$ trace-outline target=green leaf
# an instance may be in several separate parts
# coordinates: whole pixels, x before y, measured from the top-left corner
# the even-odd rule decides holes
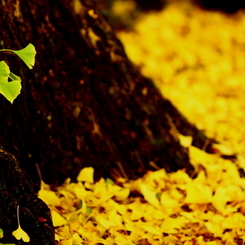
[[[7,65],[5,61],[0,61],[0,93],[4,95],[12,104],[14,100],[20,93],[21,87],[21,78],[10,71],[9,66]],[[8,52],[12,52],[19,56],[26,65],[31,69],[33,68],[35,62],[35,58],[36,52],[35,48],[32,44],[28,44],[25,48],[16,51],[8,49],[0,49],[1,52],[7,51]],[[11,81],[9,83],[9,80],[13,80]]]
[[[14,244],[6,244],[0,243],[0,245],[16,245]]]
[[[20,77],[10,72],[9,66],[7,65],[5,61],[0,61],[0,93],[4,95],[12,104],[14,100],[20,93],[21,87],[21,81]],[[14,81],[8,82],[8,80],[9,78]]]
[[[29,68],[30,69],[32,69],[34,65],[35,61],[36,50],[35,49],[34,45],[32,45],[31,43],[29,44],[24,48],[20,50],[14,51],[12,49],[12,53],[13,52],[20,57],[23,61]]]
[[[16,100],[16,98],[20,93],[21,88],[21,84],[19,80],[13,80],[15,81],[7,82],[0,82],[0,93],[4,95],[8,101],[9,100],[12,104],[15,98]]]
[[[8,79],[10,72],[9,66],[7,65],[5,61],[0,61],[0,82],[7,82],[8,80]]]
[[[21,82],[21,78],[13,73],[11,72],[10,71],[9,78],[12,80],[17,80]]]
[[[3,231],[0,227],[0,238],[4,237],[3,236]]]

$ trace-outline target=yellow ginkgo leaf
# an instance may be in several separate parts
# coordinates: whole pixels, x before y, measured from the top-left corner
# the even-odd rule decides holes
[[[67,240],[63,240],[59,242],[59,245],[72,245],[73,243],[73,239],[71,238]]]
[[[229,196],[227,195],[228,189],[222,186],[218,186],[213,196],[213,200],[212,203],[215,208],[221,212],[223,212],[225,208],[225,206],[229,199]]]
[[[60,214],[53,210],[51,210],[51,214],[54,227],[63,226],[61,225],[65,225],[69,222],[64,218],[60,215]]]
[[[22,229],[20,225],[19,225],[17,230],[13,231],[12,233],[14,237],[18,240],[22,239],[24,242],[29,242],[30,240],[30,238],[26,232]]]
[[[91,167],[85,167],[87,168],[83,168],[80,172],[77,178],[77,181],[83,181],[91,183],[94,183],[93,175],[94,173],[94,169]]]
[[[216,224],[209,221],[205,223],[205,225],[209,231],[213,233],[215,236],[222,237],[223,231],[222,226],[221,228],[221,224]]]
[[[40,190],[38,193],[39,198],[40,198],[48,205],[59,206],[60,204],[59,198],[56,195],[53,191],[45,190]]]
[[[222,154],[227,155],[234,155],[234,153],[232,149],[225,145],[221,144],[213,144],[213,147],[221,152]]]
[[[193,136],[186,136],[179,134],[178,137],[181,145],[185,147],[187,147],[191,146],[193,138],[191,137]]]
[[[119,226],[123,227],[122,222],[122,216],[117,213],[115,209],[114,209],[110,211],[108,215],[108,220],[112,222],[113,223],[114,223]]]
[[[20,225],[19,210],[19,204],[17,207],[17,218],[18,226],[17,230],[13,231],[12,234],[17,240],[20,240],[21,239],[25,242],[29,242],[30,240],[30,238],[26,232],[22,229]]]
[[[162,234],[162,230],[161,232],[160,227],[153,227],[152,225],[148,225],[146,222],[146,225],[142,225],[142,229],[146,231],[146,232],[150,232],[149,233],[158,235]]]
[[[186,191],[187,195],[185,201],[187,203],[207,203],[211,202],[212,198],[212,192],[211,188],[206,185],[202,185],[197,183],[196,184],[192,183],[188,183],[186,187]]]
[[[130,193],[130,189],[126,188],[124,188],[119,191],[115,193],[116,198],[118,201],[122,201],[128,198],[128,197]]]
[[[50,186],[47,184],[42,180],[41,179],[40,190],[50,190]],[[39,171],[40,171],[40,170],[39,169]]]
[[[73,243],[74,245],[78,245],[82,244],[82,238],[76,233],[74,233],[72,239],[73,239]]]
[[[102,215],[97,215],[95,218],[98,223],[99,224],[103,227],[107,229],[108,229],[112,226],[115,226],[116,224],[115,222],[108,220]]]
[[[186,221],[187,220],[183,217],[179,217],[175,218],[168,217],[164,219],[161,225],[161,231],[164,232],[174,232],[175,229],[179,229],[183,226]]]
[[[148,188],[146,184],[141,183],[140,185],[139,183],[139,186],[140,190],[144,197],[146,201],[147,201],[151,204],[156,207],[159,207],[159,201],[156,196],[156,193]]]

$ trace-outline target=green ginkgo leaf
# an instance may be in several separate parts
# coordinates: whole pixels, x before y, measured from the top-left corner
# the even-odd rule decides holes
[[[12,80],[17,80],[21,82],[21,78],[13,73],[11,72],[10,71],[9,78]]]
[[[20,93],[21,89],[21,78],[10,71],[9,67],[5,61],[0,61],[0,93],[4,95],[8,101],[9,100],[12,104],[14,100]],[[12,52],[14,53],[21,58],[24,63],[31,69],[33,68],[35,62],[35,58],[36,52],[35,47],[30,43],[24,48],[20,50],[2,49],[0,49],[0,52]]]
[[[3,49],[0,50],[0,51],[4,52],[5,51],[12,52],[19,56],[26,65],[31,69],[33,68],[35,62],[35,58],[36,52],[34,45],[33,46],[30,42],[26,47],[20,50]]]
[[[8,80],[8,79],[10,72],[9,66],[7,65],[5,61],[0,61],[0,82],[7,82]]]
[[[32,69],[35,63],[35,59],[36,51],[34,46],[31,43],[29,44],[24,48],[20,50],[14,51],[12,49],[12,53],[13,52],[20,57],[23,61],[29,68],[30,69]]]
[[[9,82],[0,82],[0,93],[4,95],[8,101],[9,100],[12,103],[20,93],[21,89],[21,85],[20,81],[16,80]]]

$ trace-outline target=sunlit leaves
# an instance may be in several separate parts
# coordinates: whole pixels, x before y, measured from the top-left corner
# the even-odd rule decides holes
[[[210,237],[224,242],[228,240],[234,243],[234,237],[242,237],[244,230],[245,218],[239,211],[245,210],[245,201],[244,194],[245,180],[238,177],[232,179],[230,174],[234,174],[238,171],[231,162],[226,160],[203,153],[202,158],[198,160],[201,170],[195,179],[191,179],[183,170],[168,174],[163,169],[155,172],[148,172],[144,177],[134,181],[128,181],[122,180],[118,185],[110,181],[101,180],[92,184],[93,180],[90,176],[93,171],[86,169],[81,171],[82,175],[87,172],[90,174],[89,182],[84,181],[72,184],[68,179],[64,185],[58,188],[58,192],[53,192],[59,200],[55,205],[50,205],[54,225],[56,229],[56,239],[61,244],[77,243],[81,242],[110,244],[114,241],[124,241],[124,244],[133,243],[138,244],[142,238],[153,244],[168,244],[169,238],[175,244],[193,244],[191,239],[198,240],[200,245],[210,243]],[[130,193],[134,193],[134,197],[130,197]],[[197,153],[200,157],[199,151],[192,151]],[[126,194],[120,195],[124,190]],[[162,234],[168,234],[167,238]]]
[[[154,190],[150,190],[147,184],[145,184],[141,183],[140,185],[139,183],[139,188],[145,199],[147,201],[151,204],[156,207],[159,207],[159,201],[156,196],[156,194]]]
[[[21,87],[20,78],[12,73],[10,71],[8,66],[5,61],[0,61],[0,93],[4,95],[12,104],[14,100],[20,93]],[[9,76],[11,80],[12,79],[13,79],[12,81],[8,82]]]
[[[20,50],[15,50],[17,51],[12,50],[12,52],[13,52],[21,58],[23,62],[27,65],[29,69],[32,69],[35,63],[35,58],[36,52],[35,48],[32,44],[28,44],[26,47]]]
[[[53,223],[54,226],[56,227],[60,226],[65,225],[68,223],[66,219],[63,218],[60,214],[53,210],[51,212]]]
[[[8,100],[12,103],[20,93],[21,89],[21,81],[20,77],[12,73],[9,68],[5,61],[0,61],[0,93],[5,96],[7,100]],[[35,62],[35,58],[36,52],[35,48],[32,44],[28,44],[26,48],[19,50],[16,51],[8,49],[1,49],[0,51],[3,51],[12,52],[19,56],[27,66],[31,69],[33,68]]]
[[[26,47],[20,50],[2,49],[0,51],[11,52],[15,53],[28,67],[30,69],[32,69],[35,63],[35,58],[36,52],[35,48],[33,44],[29,43]]]
[[[46,190],[40,190],[38,194],[39,195],[39,199],[40,197],[47,205],[51,205],[56,206],[60,205],[60,203],[59,199],[56,194],[52,191]]]
[[[10,72],[9,66],[7,65],[5,61],[0,61],[0,70],[1,80],[0,82],[7,82],[8,80],[8,79]]]
[[[93,177],[94,169],[91,167],[86,167],[88,168],[83,168],[85,169],[81,170],[77,178],[78,181],[86,181],[90,183],[93,183]]]
[[[12,103],[13,103],[13,102],[20,93],[21,89],[21,85],[20,82],[15,80],[15,81],[8,82],[2,83],[0,83],[0,93],[4,95],[6,98],[7,99]]]
[[[171,233],[177,233],[179,229],[181,229],[187,221],[184,217],[177,217],[173,218],[169,217],[166,217],[163,221],[162,225],[161,223],[161,228],[162,232]]]
[[[185,188],[186,190],[186,195],[185,202],[188,203],[199,203],[199,204],[203,203],[207,203],[211,202],[212,196],[212,189],[208,186],[202,184],[198,184],[194,182],[187,184]]]

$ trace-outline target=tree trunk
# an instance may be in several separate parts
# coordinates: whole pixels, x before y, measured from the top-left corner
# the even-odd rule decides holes
[[[20,168],[18,163],[14,157],[10,154],[1,149],[0,150],[0,203],[1,201],[0,210],[0,227],[4,233],[4,237],[0,239],[0,243],[9,243],[17,245],[22,245],[27,244],[21,240],[17,241],[12,235],[12,232],[18,228],[17,208],[19,212],[19,219],[21,227],[28,235],[30,239],[29,245],[55,245],[54,234],[54,230],[51,219],[50,211],[45,203],[37,197],[30,182],[29,182],[25,172]]]
[[[2,25],[0,44],[2,48],[21,49],[29,43],[33,43],[37,50],[36,63],[33,70],[29,70],[15,57],[1,54],[1,58],[7,58],[12,71],[22,77],[23,88],[21,93],[12,105],[2,97],[0,98],[1,108],[0,116],[1,126],[0,141],[4,148],[16,156],[22,166],[30,176],[34,184],[38,185],[40,181],[36,169],[36,162],[39,166],[44,179],[48,184],[60,184],[68,177],[75,179],[80,169],[86,166],[94,166],[96,179],[102,176],[109,176],[116,177],[120,175],[130,178],[141,176],[148,169],[152,168],[150,162],[154,162],[158,166],[171,172],[181,168],[191,171],[192,167],[189,162],[188,153],[179,143],[173,132],[176,129],[186,135],[192,135],[194,139],[193,144],[201,148],[206,144],[207,138],[184,118],[170,102],[162,97],[151,81],[141,75],[128,59],[120,42],[112,32],[110,27],[96,11],[90,0],[59,0],[49,1],[45,0],[27,1],[10,0],[0,2],[0,18]]]

